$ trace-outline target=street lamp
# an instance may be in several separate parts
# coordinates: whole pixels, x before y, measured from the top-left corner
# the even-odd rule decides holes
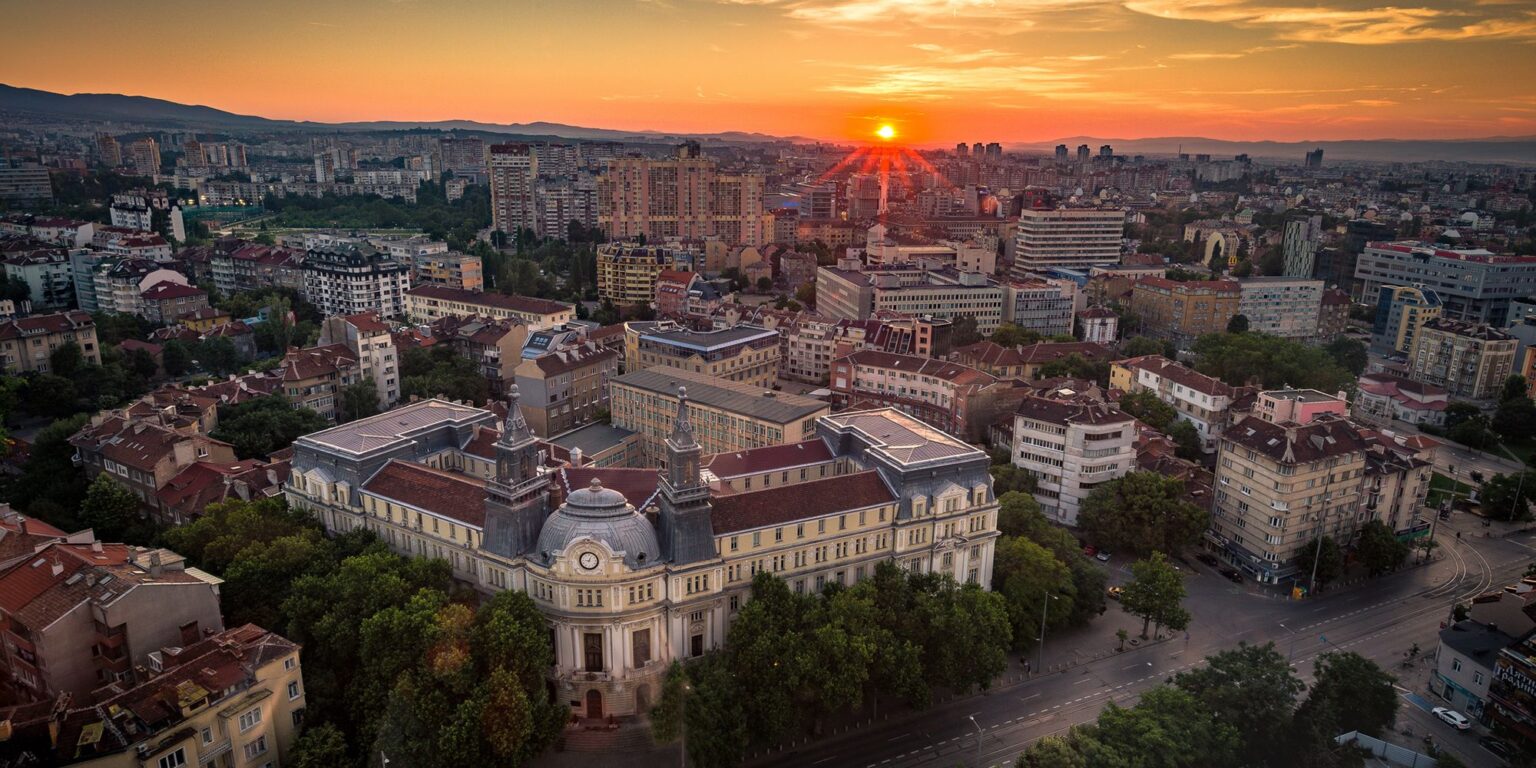
[[[1059,598],[1052,594],[1046,593],[1047,600],[1043,601],[1042,612],[1042,616],[1038,641],[1038,653],[1037,662],[1039,670],[1043,675],[1045,668],[1043,662],[1043,653],[1046,624],[1048,613],[1048,609],[1050,602]]]
[[[691,684],[684,680],[681,687],[682,693],[680,700],[679,721],[681,746],[680,753],[680,767],[686,768],[687,764],[686,735],[686,706],[687,696],[691,691]]]
[[[977,732],[977,739],[976,764],[977,768],[980,768],[982,759],[981,755],[984,735],[984,731],[976,720],[974,715],[968,715],[968,718],[976,728]]]

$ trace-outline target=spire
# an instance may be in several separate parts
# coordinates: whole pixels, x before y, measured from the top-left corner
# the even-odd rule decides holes
[[[514,444],[522,442],[532,437],[525,419],[522,415],[519,407],[520,393],[517,384],[512,384],[509,389],[507,401],[508,412],[500,440],[504,444]]]
[[[688,400],[685,386],[678,386],[678,409],[669,441],[682,450],[697,446],[694,439],[692,427],[687,415],[687,408]]]

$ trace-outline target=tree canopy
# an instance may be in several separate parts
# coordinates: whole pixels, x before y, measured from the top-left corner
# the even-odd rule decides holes
[[[1356,378],[1322,349],[1266,334],[1250,333],[1208,334],[1197,339],[1191,349],[1197,356],[1196,369],[1234,386],[1256,383],[1266,388],[1288,387],[1316,389],[1325,392],[1335,392],[1349,388]]]
[[[211,437],[233,444],[237,457],[243,459],[268,456],[273,452],[291,445],[298,437],[328,428],[331,424],[323,417],[308,408],[293,408],[283,396],[274,394],[256,398],[234,405],[220,405],[218,425]]]
[[[1117,550],[1140,554],[1155,551],[1177,553],[1197,542],[1210,523],[1210,513],[1185,499],[1183,481],[1151,472],[1130,472],[1093,489],[1079,508],[1078,525],[1094,543]]]
[[[1151,624],[1176,630],[1181,630],[1187,627],[1191,615],[1181,606],[1187,590],[1180,575],[1161,552],[1154,552],[1150,557],[1133,563],[1131,567],[1133,580],[1125,586],[1121,596],[1122,607],[1128,612],[1144,619],[1141,637],[1148,638],[1148,628]]]

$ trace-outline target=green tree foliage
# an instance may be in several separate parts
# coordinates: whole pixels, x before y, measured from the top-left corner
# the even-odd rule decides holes
[[[203,371],[216,376],[222,376],[239,371],[243,361],[239,352],[231,340],[222,336],[215,336],[206,339],[198,344],[194,353],[199,366]]]
[[[1173,680],[1174,686],[1190,694],[1210,712],[1219,713],[1224,721],[1243,735],[1245,744],[1241,764],[1252,766],[1283,765],[1278,759],[1298,696],[1305,688],[1283,655],[1276,651],[1273,642],[1258,646],[1241,643],[1237,649],[1221,652],[1207,658],[1207,664],[1179,674]]]
[[[148,543],[153,536],[153,527],[143,519],[139,498],[105,472],[97,475],[88,488],[80,508],[80,523],[93,529],[99,539],[107,541],[124,541],[136,544]]]
[[[1153,551],[1177,553],[1196,542],[1210,523],[1210,513],[1184,499],[1183,481],[1151,472],[1132,472],[1094,488],[1082,503],[1077,524],[1093,542],[1117,550],[1140,554]]]
[[[1368,362],[1368,351],[1365,343],[1349,337],[1341,336],[1328,344],[1325,349],[1328,354],[1338,365],[1356,376],[1363,373]]]
[[[1512,400],[1524,398],[1528,399],[1528,389],[1527,382],[1522,376],[1512,375],[1506,378],[1502,386],[1499,399],[1501,403]]]
[[[1397,569],[1409,556],[1409,546],[1398,539],[1392,529],[1379,520],[1373,519],[1361,526],[1354,552],[1372,575],[1376,575]]]
[[[1370,660],[1353,652],[1326,652],[1317,657],[1313,686],[1295,715],[1299,733],[1310,742],[1308,746],[1319,747],[1338,734],[1355,731],[1374,736],[1382,736],[1394,720],[1398,705],[1398,696],[1394,686],[1396,679]]]
[[[489,397],[489,383],[473,361],[456,353],[446,345],[408,350],[401,356],[402,398],[408,399],[412,395],[424,398],[439,396],[454,400],[465,400],[475,403],[485,403]]]
[[[1165,626],[1175,630],[1181,630],[1187,627],[1190,617],[1188,611],[1181,606],[1186,590],[1182,578],[1161,552],[1155,552],[1148,558],[1136,561],[1131,567],[1133,580],[1125,586],[1121,599],[1122,605],[1127,612],[1145,619],[1140,637],[1147,638],[1149,626],[1155,623],[1159,629]]]
[[[324,723],[318,725],[306,727],[300,735],[284,764],[293,768],[336,768],[350,763],[346,739],[341,730],[331,724]]]
[[[370,378],[366,378],[361,381],[355,382],[342,388],[339,399],[339,412],[338,417],[341,422],[348,422],[374,415],[380,412],[378,393],[375,382]]]
[[[1494,519],[1506,521],[1523,521],[1531,519],[1531,498],[1536,495],[1536,471],[1525,470],[1511,475],[1498,474],[1486,480],[1482,485],[1479,496],[1484,514]]]
[[[1105,608],[1106,573],[1084,556],[1076,539],[1070,532],[1052,523],[1042,514],[1038,502],[1029,494],[1013,492],[1000,495],[998,526],[1005,540],[1009,537],[1023,537],[1050,551],[1053,556],[1070,571],[1072,599],[1068,605],[1052,604],[1052,612],[1065,610],[1067,626],[1081,626],[1101,614]]]
[[[1320,548],[1316,537],[1298,550],[1296,558],[1298,579],[1311,579],[1315,561],[1316,565],[1316,580],[1318,589],[1342,575],[1344,564],[1343,551],[1331,537],[1323,537]]]
[[[173,377],[179,377],[192,370],[193,360],[193,355],[186,343],[178,339],[173,339],[166,342],[162,348],[161,361],[167,375]]]
[[[991,341],[1005,347],[1014,347],[1039,342],[1042,338],[1040,334],[1012,323],[1002,323],[990,337]]]
[[[1244,333],[1211,334],[1198,338],[1191,349],[1197,356],[1196,369],[1238,387],[1255,382],[1267,389],[1285,386],[1317,389],[1324,392],[1334,392],[1348,388],[1355,378],[1349,371],[1339,365],[1324,350],[1270,335],[1250,332]]]
[[[1490,427],[1490,423],[1487,417],[1480,413],[1476,416],[1469,418],[1446,430],[1446,436],[1452,440],[1473,449],[1481,450],[1491,448],[1498,443],[1498,437]]]
[[[1176,444],[1176,457],[1190,461],[1197,462],[1202,460],[1205,454],[1204,449],[1204,442],[1192,422],[1184,420],[1178,420],[1168,429],[1167,434]]]
[[[1481,408],[1476,404],[1464,401],[1452,401],[1447,404],[1445,411],[1444,427],[1448,430],[1452,429],[1467,421],[1477,419],[1483,416]]]
[[[1049,551],[1026,537],[1003,538],[997,546],[994,558],[993,589],[1004,597],[1010,622],[1013,628],[1014,646],[1019,651],[1034,647],[1042,631],[1041,620],[1046,619],[1045,629],[1066,626],[1072,614],[1073,586],[1070,570]],[[1056,616],[1049,616],[1044,604],[1052,601],[1050,608],[1057,611]]]
[[[56,375],[67,378],[74,378],[86,364],[81,348],[75,341],[67,341],[53,349],[49,356],[50,371]]]
[[[1236,314],[1228,322],[1226,328],[1226,332],[1230,334],[1239,334],[1246,333],[1249,329],[1250,323],[1247,317],[1241,314]]]
[[[1042,365],[1037,371],[1036,378],[1042,379],[1066,376],[1095,382],[1102,386],[1108,386],[1110,365],[1107,361],[1091,360],[1077,353],[1072,353],[1063,358]]]
[[[1166,432],[1177,417],[1177,411],[1170,405],[1161,401],[1153,390],[1143,390],[1124,395],[1119,402],[1119,408],[1126,413],[1140,420],[1157,431]]]
[[[657,703],[650,712],[652,738],[659,744],[670,743],[679,739],[682,731],[685,700],[692,686],[689,675],[680,662],[674,661],[667,671]]]
[[[1006,463],[992,465],[989,470],[994,480],[994,493],[1001,494],[1016,491],[1031,493],[1036,489],[1036,478],[1028,470]]]
[[[87,485],[82,472],[74,464],[72,459],[76,450],[67,439],[89,422],[89,414],[80,414],[53,422],[36,435],[28,461],[22,467],[21,474],[3,485],[4,499],[18,509],[67,531],[72,531],[82,527],[77,512],[85,496]]]
[[[218,426],[211,436],[216,439],[231,443],[240,458],[264,457],[293,443],[298,437],[324,429],[330,426],[324,417],[306,408],[294,408],[280,395],[268,395],[230,406],[220,406]]]
[[[1536,434],[1536,406],[1530,398],[1523,395],[1502,400],[1498,405],[1490,425],[1493,431],[1506,439],[1517,439]]]
[[[953,346],[960,347],[975,343],[981,340],[982,336],[977,328],[977,322],[974,316],[965,315],[953,319],[951,329],[951,335]]]
[[[80,396],[74,383],[71,379],[52,374],[41,374],[32,378],[27,389],[28,393],[26,408],[30,413],[57,418],[63,418],[81,412]]]
[[[1161,686],[1144,693],[1136,706],[1127,709],[1110,702],[1095,723],[1075,726],[1065,736],[1047,737],[1034,745],[1015,762],[1019,768],[1229,768],[1243,747],[1242,734],[1218,713],[1212,711],[1190,693],[1175,687]]]
[[[263,202],[263,208],[277,215],[271,222],[273,227],[334,227],[352,229],[421,229],[434,239],[446,240],[453,249],[462,250],[491,222],[488,187],[476,186],[467,188],[462,198],[451,203],[447,202],[443,183],[424,182],[418,187],[416,203],[395,199],[387,200],[372,196],[277,197],[269,195]]]
[[[1121,358],[1135,357],[1147,355],[1160,355],[1172,359],[1177,355],[1172,343],[1147,336],[1131,336],[1122,342],[1119,349]]]

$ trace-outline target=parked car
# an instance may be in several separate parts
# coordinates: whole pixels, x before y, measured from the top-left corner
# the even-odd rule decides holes
[[[1102,562],[1106,562],[1110,561],[1111,557],[1111,553],[1106,550],[1099,550],[1096,556],[1096,559]]]
[[[1082,551],[1085,556],[1094,556],[1098,551],[1096,547],[1090,546],[1084,546]]]
[[[1486,750],[1502,760],[1507,761],[1514,756],[1514,750],[1509,744],[1495,737],[1484,737],[1479,740],[1479,744]]]
[[[1231,568],[1223,568],[1220,572],[1222,576],[1235,583],[1241,583],[1245,580],[1239,570]]]
[[[1471,726],[1471,721],[1459,712],[1442,707],[1436,707],[1431,711],[1434,715],[1446,723],[1459,730],[1468,730]]]
[[[1203,552],[1196,555],[1196,559],[1200,562],[1210,567],[1215,568],[1219,567],[1220,561],[1212,554]]]
[[[1123,587],[1117,586],[1110,586],[1107,590],[1107,596],[1112,599],[1116,600],[1120,600],[1123,592]]]

